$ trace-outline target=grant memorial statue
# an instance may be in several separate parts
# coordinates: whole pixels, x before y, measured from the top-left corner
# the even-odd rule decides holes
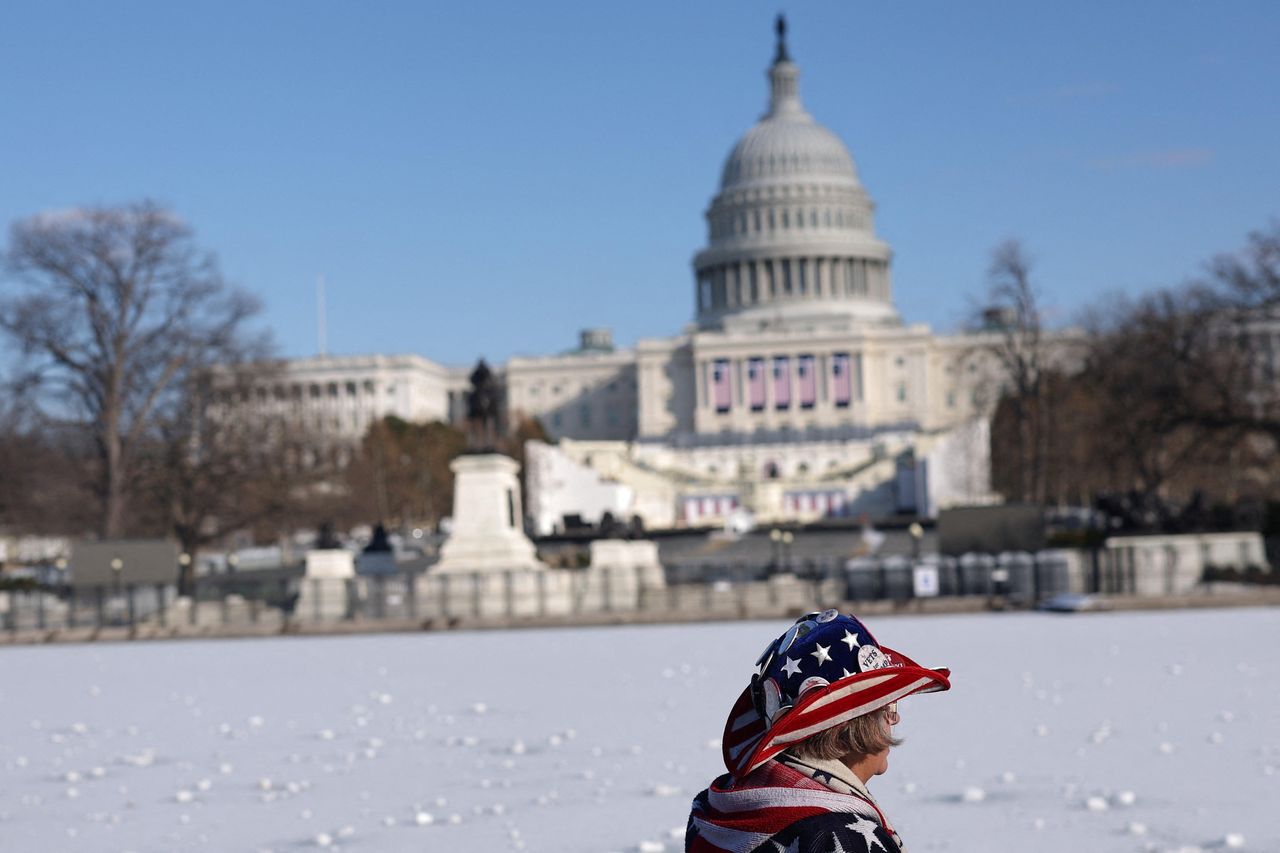
[[[498,390],[495,378],[482,358],[470,376],[472,388],[468,395],[467,418],[468,452],[455,459],[450,466],[455,475],[452,530],[441,551],[441,559],[430,571],[443,574],[456,573],[515,572],[544,569],[545,565],[538,561],[533,544],[525,534],[518,476],[519,466],[515,460],[496,451],[499,434]]]

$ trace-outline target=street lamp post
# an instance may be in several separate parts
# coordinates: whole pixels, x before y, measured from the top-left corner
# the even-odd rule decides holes
[[[913,522],[907,529],[912,541],[912,556],[913,562],[919,562],[921,543],[924,533],[922,526],[917,522]]]
[[[184,551],[178,555],[179,570],[177,588],[177,595],[189,595],[193,579],[191,570],[192,558],[191,554]]]
[[[113,585],[116,592],[119,593],[123,567],[123,560],[119,557],[113,557],[110,562],[110,567],[112,571]]]
[[[782,533],[781,538],[784,556],[784,561],[788,571],[793,571],[792,562],[792,545],[794,541],[794,534],[790,531],[786,531]]]
[[[770,531],[769,537],[771,541],[771,564],[774,571],[778,570],[780,566],[780,552],[781,548],[782,532],[775,528]]]

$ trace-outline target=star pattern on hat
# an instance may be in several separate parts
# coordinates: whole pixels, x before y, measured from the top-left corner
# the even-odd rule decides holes
[[[799,675],[801,670],[800,663],[799,661],[788,657],[781,670],[788,675]]]
[[[858,640],[858,636],[856,633],[846,630],[844,638],[840,641],[847,644],[850,651],[851,651],[856,647],[860,647],[861,644]]]
[[[855,822],[845,826],[847,828],[862,835],[867,844],[867,849],[871,851],[871,844],[873,843],[881,849],[886,850],[883,844],[876,835],[877,824],[862,817],[858,817]]]
[[[816,650],[810,653],[813,656],[817,659],[819,665],[831,660],[831,656],[829,651],[830,647],[828,646],[816,645]]]
[[[776,841],[772,842],[777,849],[777,853],[799,853],[799,839],[797,836],[790,844],[785,847],[783,847],[781,843]]]

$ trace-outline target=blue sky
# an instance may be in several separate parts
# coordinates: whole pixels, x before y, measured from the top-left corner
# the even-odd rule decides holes
[[[776,3],[729,0],[686,4],[153,2],[11,4],[0,32],[0,223],[48,209],[155,197],[189,220],[230,279],[260,294],[283,355],[315,352],[315,281],[326,276],[331,352],[416,352],[451,364],[570,348],[580,326],[611,325],[619,342],[677,333],[692,317],[691,257],[704,240],[703,215],[728,150],[764,109]],[[785,3],[807,108],[847,142],[878,208],[878,231],[893,247],[897,305],[907,321],[954,329],[981,293],[990,250],[1008,236],[1026,242],[1046,304],[1060,323],[1102,295],[1176,283],[1280,215],[1280,2],[1009,3]]]

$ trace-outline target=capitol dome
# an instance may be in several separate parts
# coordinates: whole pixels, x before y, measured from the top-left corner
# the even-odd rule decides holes
[[[720,187],[721,191],[766,185],[770,182],[829,181],[859,186],[855,167],[847,149],[835,134],[818,124],[807,113],[795,118],[782,118],[768,115],[748,131],[733,148],[723,167]]]
[[[777,52],[768,72],[770,95],[767,112],[734,145],[723,166],[719,189],[707,211],[708,246],[695,257],[697,318],[704,329],[731,325],[768,326],[862,322],[900,322],[892,306],[889,273],[890,249],[874,235],[874,205],[862,185],[850,153],[839,137],[815,121],[800,101],[799,70],[789,57],[785,41],[785,21],[779,16]]]

